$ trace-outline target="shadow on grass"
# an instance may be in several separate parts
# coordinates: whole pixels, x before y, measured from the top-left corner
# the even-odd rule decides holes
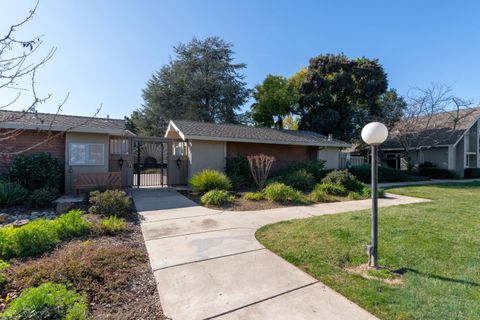
[[[480,284],[471,281],[459,279],[455,279],[442,276],[422,272],[415,269],[403,267],[393,272],[402,275],[409,272],[412,273],[429,278],[444,281],[461,284],[470,285],[476,287],[480,287]]]

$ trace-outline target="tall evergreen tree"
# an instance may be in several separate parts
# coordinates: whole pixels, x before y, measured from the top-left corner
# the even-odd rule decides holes
[[[174,47],[175,57],[170,63],[164,66],[152,76],[143,92],[144,104],[130,119],[141,134],[162,136],[170,119],[180,119],[224,123],[237,123],[237,112],[247,100],[250,94],[241,71],[246,68],[246,63],[234,63],[232,45],[218,37],[209,37],[204,40],[194,39],[186,44],[180,44]]]
[[[350,59],[344,55],[333,55],[327,54],[311,59],[308,67],[306,80],[302,83],[298,112],[301,116],[300,129],[310,130],[325,134],[332,134],[337,138],[350,141],[358,138],[361,128],[370,120],[383,120],[396,110],[385,115],[385,105],[381,99],[397,97],[391,94],[387,97],[383,96],[387,91],[388,86],[387,75],[378,61],[365,58]],[[389,104],[388,107],[401,106],[401,104]]]

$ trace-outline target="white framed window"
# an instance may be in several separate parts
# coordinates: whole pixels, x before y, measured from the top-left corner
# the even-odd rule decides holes
[[[83,165],[87,166],[104,165],[105,161],[105,145],[100,143],[69,143],[69,165]]]
[[[180,142],[173,142],[172,145],[172,155],[175,156],[186,156],[187,152],[187,143],[182,141],[178,141]]]
[[[130,151],[130,140],[125,138],[111,138],[110,141],[110,154],[119,155],[129,155]]]

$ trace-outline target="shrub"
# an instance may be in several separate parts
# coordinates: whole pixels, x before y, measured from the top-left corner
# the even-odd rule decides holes
[[[35,153],[33,154],[21,154],[14,157],[7,170],[6,176],[10,181],[18,183],[29,190],[35,190],[45,188],[59,190],[63,181],[64,170],[61,162],[47,153]]]
[[[464,170],[464,177],[467,178],[480,178],[480,168],[468,168]]]
[[[83,217],[83,212],[78,209],[76,210],[72,210],[67,213],[62,215],[54,220],[50,221],[54,226],[57,234],[60,240],[68,240],[77,237],[85,235],[89,232],[90,226],[89,222]]]
[[[359,181],[356,177],[347,170],[336,170],[338,171],[333,171],[328,174],[323,180],[322,178],[322,183],[340,185],[344,187],[349,191],[360,192],[364,187],[363,183]]]
[[[5,269],[7,269],[10,265],[10,264],[2,260],[0,260],[0,286],[2,285],[6,282]]]
[[[246,157],[248,161],[251,174],[253,179],[255,183],[260,189],[260,190],[264,188],[266,181],[267,180],[272,166],[274,161],[276,160],[275,157],[263,154],[259,154],[257,155],[250,155]]]
[[[201,198],[201,202],[206,205],[210,205],[219,206],[233,201],[235,197],[225,190],[218,190],[214,189],[216,190],[211,190],[204,194]]]
[[[428,177],[434,179],[457,179],[459,178],[458,174],[454,171],[446,169],[439,168],[434,164],[430,162],[426,162],[419,165],[419,172],[420,174]]]
[[[250,187],[254,185],[253,177],[250,172],[249,164],[247,158],[243,156],[239,156],[235,157],[228,157],[226,160],[226,174],[232,183],[235,189],[240,189]]]
[[[56,193],[53,189],[41,188],[43,189],[38,189],[34,191],[33,192],[27,199],[27,205],[28,205],[35,208],[42,208],[46,207],[51,206],[56,197]]]
[[[287,185],[288,185],[296,189],[304,191],[309,190],[311,190],[315,182],[315,179],[313,175],[305,170],[306,169],[298,169],[288,174],[283,178],[283,182]]]
[[[21,204],[24,202],[28,195],[28,190],[23,187],[17,183],[0,181],[0,206],[9,206]]]
[[[351,200],[360,200],[364,199],[364,195],[362,193],[356,192],[349,192],[348,195],[348,199]]]
[[[8,226],[0,229],[0,256],[4,259],[15,257],[19,258],[36,256],[52,249],[62,240],[66,240],[78,236],[86,234],[89,230],[89,223],[83,218],[81,210],[73,210],[54,220],[49,220],[39,219],[31,222],[23,226],[19,227]]]
[[[89,300],[94,303],[115,303],[119,300],[131,302],[132,296],[125,293],[126,287],[131,285],[131,281],[138,276],[138,266],[142,264],[148,264],[148,256],[134,243],[128,246],[121,242],[113,242],[100,239],[85,241],[72,241],[40,259],[32,259],[20,264],[13,265],[7,270],[8,288],[14,291],[26,287],[37,286],[46,281],[68,284],[72,284],[78,292],[87,292]]]
[[[89,201],[92,205],[89,209],[90,213],[107,215],[108,216],[112,215],[125,216],[131,204],[131,200],[124,191],[120,190],[107,190],[103,192],[97,191],[91,192]]]
[[[397,182],[416,181],[420,181],[425,180],[425,178],[409,174],[408,172],[401,170],[387,167],[380,166],[378,169],[378,178],[379,182]],[[362,182],[367,184],[371,183],[371,166],[368,164],[364,164],[366,165],[357,166],[350,168],[349,171],[358,179]]]
[[[329,195],[322,190],[316,189],[315,188],[308,196],[309,200],[313,202],[330,202],[335,200]]]
[[[205,169],[197,173],[190,179],[189,183],[195,192],[204,193],[215,189],[220,190],[227,190],[231,188],[231,182],[229,178],[222,173],[218,171],[209,169]]]
[[[87,319],[88,309],[86,297],[71,290],[68,290],[65,285],[48,282],[34,288],[25,289],[18,298],[14,299],[10,305],[8,305],[1,319],[25,319],[40,320],[44,319],[59,320],[67,319],[68,320],[78,320]]]
[[[265,197],[263,193],[261,192],[248,192],[243,195],[243,199],[253,201],[259,201],[265,199]]]
[[[267,186],[264,191],[266,198],[272,201],[281,202],[285,202],[289,201],[296,202],[300,202],[302,198],[301,192],[291,187],[279,182],[275,182]]]
[[[337,184],[327,183],[323,183],[321,184],[317,184],[315,188],[315,190],[317,190],[325,193],[329,195],[338,196],[346,196],[348,195],[348,191],[344,186]]]
[[[320,181],[322,179],[328,174],[328,170],[325,170],[325,163],[324,159],[319,161],[310,161],[302,163],[297,164],[291,167],[292,172],[293,171],[300,170],[304,170],[308,173],[312,175],[316,181]]]
[[[127,225],[125,219],[121,218],[117,218],[116,214],[105,219],[101,222],[101,226],[102,230],[108,234],[115,234],[123,232],[127,229]]]
[[[364,198],[371,198],[371,188],[369,187],[365,187],[363,191],[363,194]],[[381,198],[385,198],[385,190],[381,188],[378,188],[378,197]]]

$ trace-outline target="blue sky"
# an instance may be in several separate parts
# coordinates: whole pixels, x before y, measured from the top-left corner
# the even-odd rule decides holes
[[[309,58],[324,53],[344,53],[351,57],[363,56],[379,59],[388,74],[390,86],[405,94],[414,86],[426,87],[432,82],[452,85],[457,96],[479,100],[480,50],[480,1],[354,1],[309,1],[257,0],[147,1],[41,0],[35,19],[22,29],[19,35],[44,35],[44,49],[58,48],[54,58],[40,70],[37,76],[38,90],[44,94],[51,93],[54,97],[39,109],[44,112],[54,112],[58,103],[70,92],[70,97],[62,109],[65,114],[90,115],[102,104],[101,116],[123,117],[142,105],[141,90],[153,72],[169,61],[173,54],[172,46],[189,40],[195,36],[200,38],[217,35],[234,44],[236,61],[247,63],[246,80],[250,88],[262,81],[268,73],[289,76],[308,63]],[[4,34],[8,26],[22,18],[35,2],[30,0],[0,0],[0,35]]]

